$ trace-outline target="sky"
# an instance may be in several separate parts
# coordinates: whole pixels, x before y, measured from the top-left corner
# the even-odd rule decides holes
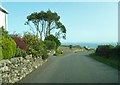
[[[29,31],[29,26],[24,25],[25,21],[27,21],[26,17],[32,13],[35,12],[46,11],[49,9],[54,12],[57,12],[60,17],[60,21],[64,24],[67,30],[66,36],[67,34],[66,40],[60,39],[62,43],[77,42],[75,43],[81,42],[100,43],[113,42],[117,42],[118,40],[118,3],[116,2],[3,2],[2,5],[9,13],[8,16],[8,29],[10,34],[12,34],[15,30],[17,34],[18,33],[20,33],[22,35],[24,32]]]
[[[119,2],[119,0],[0,0],[0,1],[5,2]]]

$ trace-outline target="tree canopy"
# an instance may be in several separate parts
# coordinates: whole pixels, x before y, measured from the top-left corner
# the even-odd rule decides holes
[[[51,35],[52,34],[52,30],[55,30],[55,34],[54,35],[58,38],[59,38],[63,37],[61,38],[66,39],[66,29],[64,25],[60,22],[60,17],[56,12],[52,12],[51,10],[46,11],[48,12],[43,11],[39,12],[35,12],[27,16],[27,23],[26,21],[25,25],[29,25],[33,33],[34,33],[38,36],[40,36],[41,40],[43,36],[46,37]],[[36,30],[37,31],[34,30],[35,28]]]

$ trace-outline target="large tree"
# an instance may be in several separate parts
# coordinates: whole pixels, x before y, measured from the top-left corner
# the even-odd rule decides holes
[[[55,35],[58,39],[59,38],[62,36],[65,40],[66,34],[66,29],[64,25],[60,22],[60,16],[55,12],[51,12],[53,11],[49,10],[46,12],[43,11],[39,12],[35,12],[28,16],[27,17],[27,22],[25,24],[30,26],[32,31],[33,31],[34,34],[35,32],[38,37],[38,33],[41,39],[42,39],[43,34],[44,36],[45,37],[50,36],[52,32],[53,29],[55,31]],[[36,33],[34,30],[35,27],[36,31]]]

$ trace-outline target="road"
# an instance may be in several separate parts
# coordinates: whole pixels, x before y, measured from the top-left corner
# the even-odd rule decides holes
[[[70,53],[64,56],[54,56],[50,57],[46,63],[39,67],[19,82],[20,83],[118,83],[118,71],[115,69],[97,61],[87,56],[88,55],[92,52],[80,52],[78,53]]]

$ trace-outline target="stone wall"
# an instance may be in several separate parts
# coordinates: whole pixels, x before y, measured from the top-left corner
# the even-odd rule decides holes
[[[9,59],[5,60],[1,60],[0,63],[0,83],[14,83],[20,80],[35,69],[39,66],[40,66],[46,61],[48,60],[43,61],[41,57],[36,58],[34,57],[33,59],[32,55],[29,55],[24,58],[22,57],[13,58],[8,60]]]

